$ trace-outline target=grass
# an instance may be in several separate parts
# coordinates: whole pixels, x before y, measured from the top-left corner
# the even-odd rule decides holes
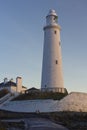
[[[8,92],[8,90],[6,89],[2,89],[4,90],[0,90],[0,98],[1,98],[7,94]]]
[[[55,92],[56,93],[52,92],[40,92],[36,93],[38,92],[32,93],[33,92],[26,94],[22,94],[20,95],[16,98],[13,100],[29,100],[42,99],[48,99],[59,100],[63,98],[67,95],[69,94],[65,93],[61,93]]]
[[[49,118],[56,123],[58,123],[65,126],[66,127],[70,130],[87,130],[87,113],[81,112],[55,112],[57,113],[53,113],[49,114]]]
[[[21,128],[19,129],[24,130],[25,126],[24,127],[25,123],[23,121],[17,122],[5,122],[7,121],[3,122],[5,121],[0,121],[0,130],[6,130],[10,128],[11,129],[12,128],[16,128],[14,129]]]
[[[22,118],[20,119],[27,118],[31,118],[29,117],[36,118],[34,117],[46,118],[58,124],[60,124],[66,127],[70,130],[87,130],[87,113],[79,112],[62,112],[46,113],[37,113],[39,114],[33,113],[17,113],[2,111],[0,111],[0,119],[11,119],[9,120],[14,119]],[[4,128],[12,127],[24,129],[24,122],[17,122],[19,123],[15,122],[8,123],[2,124],[4,123],[0,122],[0,130],[7,130]]]

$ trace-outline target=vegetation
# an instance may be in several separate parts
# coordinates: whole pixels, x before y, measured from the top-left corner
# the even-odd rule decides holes
[[[52,92],[39,92],[35,93],[37,92],[33,93],[32,92],[27,94],[22,94],[20,95],[16,98],[13,100],[27,100],[40,99],[50,99],[59,100],[66,96],[68,94],[66,93],[62,93],[54,92],[56,93]]]
[[[4,123],[3,125],[1,121],[0,122],[0,130],[7,130],[5,126],[4,127]]]
[[[7,94],[8,92],[8,90],[6,89],[2,89],[4,90],[0,90],[0,98],[1,98]]]
[[[37,117],[46,118],[58,124],[62,125],[66,127],[70,130],[87,130],[87,113],[79,112],[63,112],[47,113],[37,113],[39,114],[35,113],[17,113],[2,111],[0,111],[0,119],[13,119],[17,118],[15,119],[19,118],[21,119],[25,118],[29,118],[33,117],[33,118]],[[0,130],[6,130],[6,128],[12,127],[24,129],[24,124],[23,120],[19,122],[12,122],[8,123],[0,122]]]
[[[17,122],[5,122],[7,121],[3,122],[5,121],[0,121],[0,130],[7,130],[8,128],[12,129],[10,128],[21,128],[19,129],[24,130],[25,126],[23,125],[25,125],[23,121]]]
[[[56,123],[63,125],[69,129],[70,130],[87,130],[87,113],[79,112],[59,112],[57,113],[51,113],[49,116],[50,119]]]

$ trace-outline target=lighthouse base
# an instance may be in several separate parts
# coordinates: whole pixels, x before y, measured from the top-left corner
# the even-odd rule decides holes
[[[40,91],[45,92],[54,92],[63,93],[67,93],[67,89],[65,88],[44,88],[46,87],[40,89],[42,90]]]

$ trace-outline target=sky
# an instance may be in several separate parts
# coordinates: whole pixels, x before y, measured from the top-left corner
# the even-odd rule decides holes
[[[62,52],[62,56],[64,83],[64,87],[70,92],[74,91],[83,92],[87,92],[87,0],[0,0],[0,62],[0,82],[3,82],[3,80],[6,76],[9,79],[13,78],[15,82],[15,80],[17,76],[21,76],[23,79],[23,85],[29,88],[33,87],[40,88],[41,84],[42,61],[43,52],[44,34],[43,28],[45,25],[46,20],[46,16],[48,13],[50,9],[54,9],[58,15],[58,23],[61,27],[61,36]]]

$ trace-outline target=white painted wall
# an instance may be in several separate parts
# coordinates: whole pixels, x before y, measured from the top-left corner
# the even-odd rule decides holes
[[[16,92],[17,88],[16,86],[12,86],[10,87],[11,91],[9,91],[13,93]]]

